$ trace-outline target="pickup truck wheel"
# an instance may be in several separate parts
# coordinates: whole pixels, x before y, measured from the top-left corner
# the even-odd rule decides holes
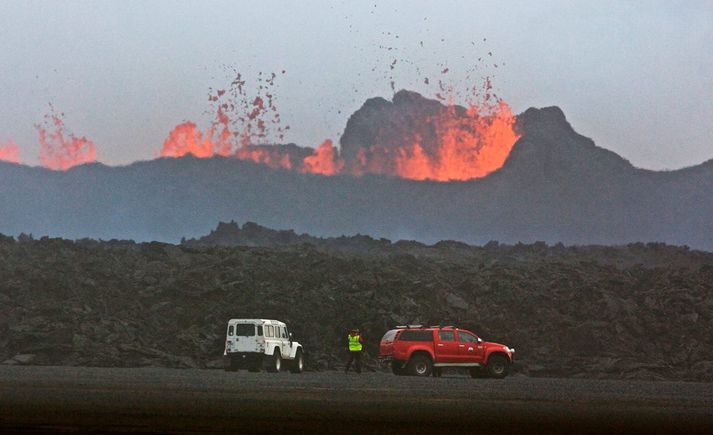
[[[280,353],[278,350],[275,350],[273,355],[268,358],[267,371],[271,373],[276,373],[281,371],[282,367],[282,361]]]
[[[291,373],[298,374],[303,372],[304,364],[304,359],[303,354],[301,350],[297,350],[295,357],[295,358],[292,363],[290,369]]]
[[[432,369],[432,364],[431,359],[423,355],[417,355],[412,357],[408,364],[407,369],[410,374],[414,376],[430,376]]]
[[[490,377],[497,378],[503,378],[508,375],[510,363],[507,358],[501,355],[492,355],[488,360],[486,367],[486,369]]]

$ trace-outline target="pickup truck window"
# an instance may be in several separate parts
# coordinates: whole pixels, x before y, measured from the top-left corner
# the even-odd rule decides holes
[[[387,332],[386,333],[382,338],[382,341],[393,341],[394,338],[396,334],[397,330],[391,330]]]
[[[455,336],[454,331],[439,331],[439,340],[442,341],[455,341]]]
[[[477,342],[477,338],[473,335],[472,334],[461,331],[458,332],[458,337],[460,342],[473,343]]]
[[[401,341],[433,341],[433,335],[432,331],[428,330],[405,330],[399,335],[398,340]]]

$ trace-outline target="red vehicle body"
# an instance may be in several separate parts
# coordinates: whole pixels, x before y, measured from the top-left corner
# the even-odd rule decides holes
[[[440,375],[441,367],[459,367],[468,368],[472,377],[481,377],[486,376],[500,378],[506,377],[513,360],[514,349],[502,344],[484,341],[471,331],[452,327],[439,327],[404,326],[389,330],[381,339],[379,359],[383,362],[390,364],[393,373],[399,375],[408,374],[418,376]]]

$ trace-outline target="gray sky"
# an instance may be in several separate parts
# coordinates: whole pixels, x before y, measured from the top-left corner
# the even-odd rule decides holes
[[[463,87],[467,70],[477,64],[476,74],[493,76],[495,91],[519,113],[532,106],[560,105],[577,131],[644,168],[671,169],[697,164],[713,157],[713,3],[709,1],[415,1],[215,1],[211,2],[139,1],[0,1],[0,145],[10,139],[19,145],[23,162],[37,165],[38,141],[33,125],[41,122],[50,102],[65,115],[66,126],[78,136],[86,136],[97,144],[97,160],[114,165],[156,157],[170,129],[186,119],[205,125],[209,122],[207,88],[225,88],[232,78],[231,67],[240,71],[250,80],[259,72],[287,71],[278,80],[277,101],[284,123],[292,127],[285,140],[315,147],[326,138],[338,139],[349,115],[369,96],[390,97],[389,65],[395,58],[400,60],[392,74],[398,88],[412,89],[433,97],[434,87],[423,84],[422,77],[439,78],[442,68],[451,68],[448,77]]]

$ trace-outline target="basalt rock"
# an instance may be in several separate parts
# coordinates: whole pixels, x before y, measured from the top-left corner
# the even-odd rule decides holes
[[[362,250],[343,250],[304,243],[273,246],[194,246],[151,243],[73,241],[47,238],[20,242],[0,237],[0,360],[7,364],[38,364],[135,367],[146,366],[220,368],[227,319],[237,317],[275,318],[286,321],[307,352],[308,369],[337,369],[345,364],[345,337],[349,327],[359,327],[366,340],[366,363],[375,370],[378,341],[386,330],[402,323],[453,324],[476,331],[483,338],[516,347],[516,373],[533,376],[713,381],[713,254],[662,245],[636,245],[616,247],[569,247],[540,244],[508,246],[492,242],[483,248],[444,242],[432,246],[373,240]]]

